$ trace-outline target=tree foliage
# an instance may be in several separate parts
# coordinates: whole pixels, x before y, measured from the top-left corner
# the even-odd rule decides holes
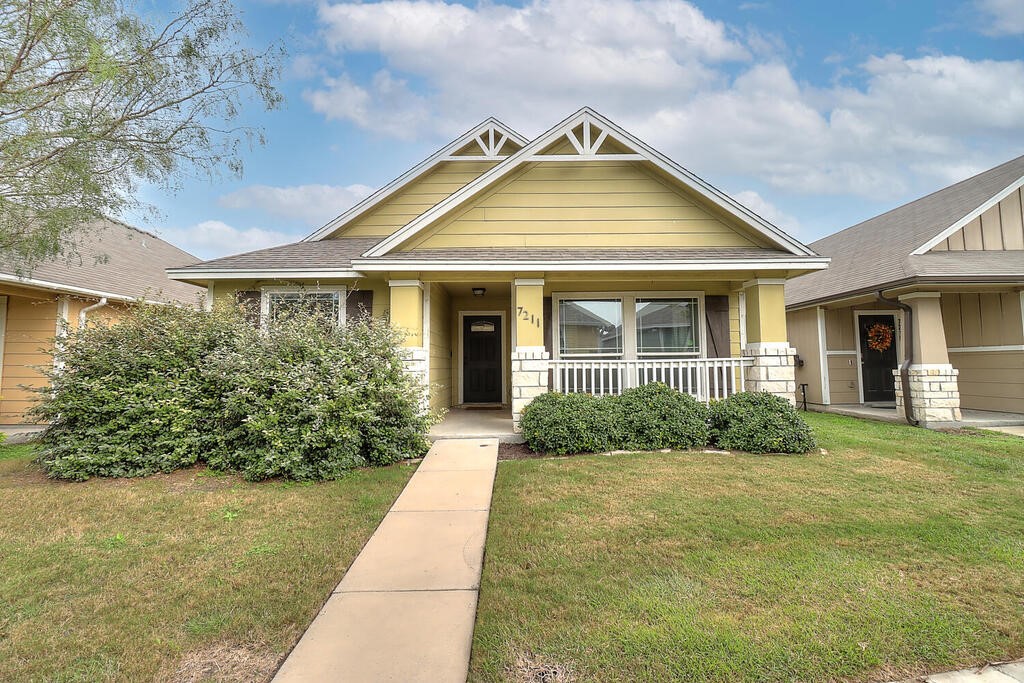
[[[76,231],[91,219],[144,207],[135,196],[140,181],[175,190],[184,174],[241,173],[241,145],[263,141],[258,129],[238,123],[243,103],[254,100],[271,109],[282,99],[274,85],[281,56],[278,47],[256,52],[245,45],[246,33],[236,11],[228,0],[186,0],[165,20],[143,14],[130,0],[6,0],[0,8],[0,250],[25,264],[73,250]]]

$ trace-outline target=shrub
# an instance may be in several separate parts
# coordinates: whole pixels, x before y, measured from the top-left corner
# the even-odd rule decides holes
[[[707,446],[709,438],[707,407],[690,395],[677,391],[662,383],[650,383],[624,392],[619,396],[608,399],[614,401],[617,415],[617,448],[633,450],[654,450],[668,448],[690,448]]]
[[[62,371],[51,373],[51,384],[33,414],[51,425],[43,433],[42,463],[51,477],[82,480],[91,476],[137,476],[169,471],[205,460],[215,469],[238,471],[253,481],[277,476],[307,481],[336,478],[354,466],[386,464],[425,453],[428,418],[419,413],[420,386],[404,372],[398,335],[383,322],[364,319],[339,327],[311,314],[302,313],[277,322],[261,334],[231,308],[209,314],[183,308],[138,306],[111,327],[93,326],[70,334],[53,354]]]
[[[810,428],[787,400],[764,392],[750,392],[736,394],[720,401],[712,402],[710,408],[711,440],[722,448],[741,450],[753,453],[806,453],[815,447],[815,442]]]
[[[551,392],[538,396],[524,409],[521,419],[522,433],[528,447],[533,451],[557,454],[565,454],[606,451],[616,446],[616,413],[614,405],[607,399],[586,394],[564,394]]]

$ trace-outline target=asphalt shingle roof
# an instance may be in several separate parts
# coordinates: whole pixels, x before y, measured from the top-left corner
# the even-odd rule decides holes
[[[995,252],[967,251],[935,252],[914,256],[912,252],[1024,176],[1024,155],[994,168],[814,242],[809,245],[816,252],[832,259],[829,268],[789,280],[786,285],[786,301],[789,306],[824,300],[914,278],[970,276],[1024,276],[1024,251]]]
[[[185,271],[226,270],[325,269],[352,269],[352,260],[383,239],[379,237],[369,238],[345,238],[295,243],[234,255],[197,263],[185,264],[172,264],[172,267],[181,265]]]
[[[105,220],[89,224],[78,236],[74,255],[70,257],[59,257],[37,264],[29,269],[21,268],[11,260],[0,260],[0,273],[20,278],[47,282],[61,288],[83,289],[131,299],[188,303],[196,303],[206,290],[199,287],[168,279],[165,273],[166,267],[197,262],[198,258],[151,234],[116,221]]]

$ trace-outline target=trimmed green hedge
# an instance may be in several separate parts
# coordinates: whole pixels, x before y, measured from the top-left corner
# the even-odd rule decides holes
[[[620,450],[645,450],[703,448],[709,445],[755,453],[804,453],[815,447],[811,430],[787,400],[765,393],[742,393],[706,406],[688,394],[681,393],[661,383],[652,383],[612,396],[598,397],[586,394],[547,393],[536,398],[524,410],[521,421],[522,432],[527,445],[532,451],[553,454],[566,454]]]
[[[313,314],[300,313],[279,321],[261,333],[232,308],[206,313],[185,308],[137,306],[120,322],[109,327],[98,325],[70,333],[55,352],[55,363],[62,371],[52,373],[50,389],[42,391],[33,415],[50,425],[43,433],[41,462],[51,477],[81,481],[92,476],[143,476],[205,462],[212,468],[239,472],[252,481],[280,477],[298,480],[337,479],[354,466],[381,465],[424,454],[429,418],[420,414],[418,397],[423,388],[404,371],[399,336],[386,323],[363,317],[340,327]]]
[[[713,442],[722,448],[740,450],[752,453],[805,453],[815,448],[815,441],[811,429],[787,400],[764,392],[748,392],[734,395],[720,401],[712,402],[710,408],[711,436]]]

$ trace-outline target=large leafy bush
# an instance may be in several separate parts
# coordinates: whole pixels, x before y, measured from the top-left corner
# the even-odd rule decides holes
[[[624,391],[620,396],[608,399],[615,403],[618,420],[618,448],[633,450],[653,450],[669,448],[683,449],[707,446],[709,436],[707,407],[690,395],[677,391],[662,383],[652,383]]]
[[[587,394],[564,394],[551,392],[538,396],[524,410],[520,422],[524,440],[532,451],[556,454],[567,454],[605,451],[615,447],[618,441],[615,431],[617,424],[615,407],[608,399]]]
[[[741,450],[753,453],[805,453],[816,447],[811,429],[787,400],[765,392],[748,392],[733,395],[723,400],[713,402],[710,407],[711,433],[712,441],[722,448]]]
[[[50,389],[44,392],[34,415],[50,424],[43,435],[43,463],[51,477],[82,480],[91,476],[136,476],[169,471],[204,460],[216,469],[237,470],[253,481],[277,476],[301,480],[335,479],[353,466],[385,464],[424,453],[429,419],[418,410],[422,388],[404,371],[399,338],[385,323],[365,318],[338,327],[311,313],[299,313],[277,322],[261,334],[231,308],[207,314],[184,308],[139,306],[113,327],[93,326],[70,334],[56,350]]]

